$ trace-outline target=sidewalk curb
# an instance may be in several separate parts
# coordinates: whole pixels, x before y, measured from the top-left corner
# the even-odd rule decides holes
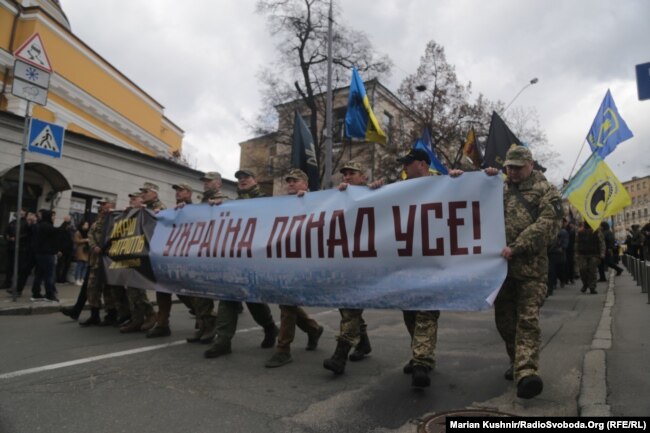
[[[607,376],[606,353],[612,347],[612,313],[615,302],[615,281],[614,272],[609,275],[609,283],[601,318],[593,338],[591,348],[585,355],[583,362],[583,370],[578,398],[578,412],[581,417],[612,417],[611,409],[607,402]]]

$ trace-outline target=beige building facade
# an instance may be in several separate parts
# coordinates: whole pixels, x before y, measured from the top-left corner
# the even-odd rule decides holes
[[[637,224],[642,227],[646,224],[650,222],[650,175],[642,177],[634,177],[630,180],[622,183],[630,196],[632,204],[619,213],[614,216],[614,231],[617,239],[620,242],[624,241],[632,225]]]
[[[333,90],[333,145],[332,178],[335,186],[341,179],[339,170],[348,160],[354,160],[366,167],[366,173],[369,179],[384,177],[395,179],[399,173],[399,166],[395,161],[395,156],[403,152],[411,146],[416,120],[415,115],[389,90],[376,79],[365,82],[366,91],[375,115],[382,129],[387,135],[387,142],[383,144],[344,137],[344,122],[348,99],[349,87]],[[266,193],[277,195],[283,193],[282,176],[290,168],[291,150],[291,137],[294,125],[294,114],[297,109],[309,126],[308,112],[301,101],[293,101],[275,107],[278,115],[278,126],[276,131],[240,143],[240,167],[251,169],[256,173],[258,182]],[[317,122],[318,136],[323,139],[325,119],[323,115],[319,115]],[[322,175],[324,165],[322,151],[320,162]]]

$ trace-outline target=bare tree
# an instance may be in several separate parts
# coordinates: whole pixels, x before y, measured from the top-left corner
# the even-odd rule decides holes
[[[471,83],[461,84],[456,76],[455,67],[447,62],[444,47],[431,40],[427,45],[416,72],[406,77],[401,83],[398,94],[404,103],[417,113],[419,120],[411,137],[413,141],[421,134],[424,128],[428,128],[439,156],[447,167],[456,167],[462,155],[459,151],[464,135],[472,122],[480,122],[485,113],[484,97],[480,96],[475,104],[468,102],[471,95]]]
[[[323,169],[321,162],[324,151],[324,137],[322,127],[319,131],[319,119],[324,119],[327,72],[327,38],[329,2],[324,0],[260,0],[257,4],[257,11],[267,17],[271,34],[279,40],[277,47],[279,55],[275,64],[261,71],[260,78],[263,84],[263,110],[252,127],[258,135],[275,131],[279,123],[290,122],[296,109],[307,114],[306,119],[312,133],[321,173]],[[333,88],[344,87],[349,84],[349,70],[354,66],[368,76],[380,76],[389,73],[392,62],[385,56],[378,56],[365,33],[351,30],[338,20],[339,14],[336,8],[333,13]],[[290,144],[291,131],[284,130],[277,136],[278,142]]]
[[[559,153],[554,150],[550,147],[545,133],[541,129],[537,112],[534,108],[526,107],[513,107],[505,113],[506,118],[504,118],[514,134],[524,143],[529,146],[535,158],[541,165],[546,167],[557,166],[559,161]]]

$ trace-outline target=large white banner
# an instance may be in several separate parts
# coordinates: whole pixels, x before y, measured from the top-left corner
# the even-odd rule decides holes
[[[156,290],[215,298],[280,304],[358,308],[390,308],[410,310],[476,310],[488,308],[506,276],[507,264],[500,254],[505,242],[501,177],[477,173],[464,173],[461,177],[436,176],[404,181],[371,190],[366,187],[350,187],[345,191],[332,190],[306,193],[304,197],[288,196],[228,201],[219,206],[195,205],[159,213],[150,248],[150,255]]]

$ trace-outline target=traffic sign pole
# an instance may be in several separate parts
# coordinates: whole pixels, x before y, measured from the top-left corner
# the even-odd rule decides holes
[[[29,137],[28,136],[30,118],[30,108],[31,102],[27,100],[27,105],[25,114],[24,133],[23,144],[21,152],[18,187],[18,194],[16,214],[15,239],[14,264],[12,284],[12,298],[13,302],[17,302],[17,291],[18,277],[19,261],[21,214],[23,198],[24,169],[25,165],[25,155],[27,150]]]

